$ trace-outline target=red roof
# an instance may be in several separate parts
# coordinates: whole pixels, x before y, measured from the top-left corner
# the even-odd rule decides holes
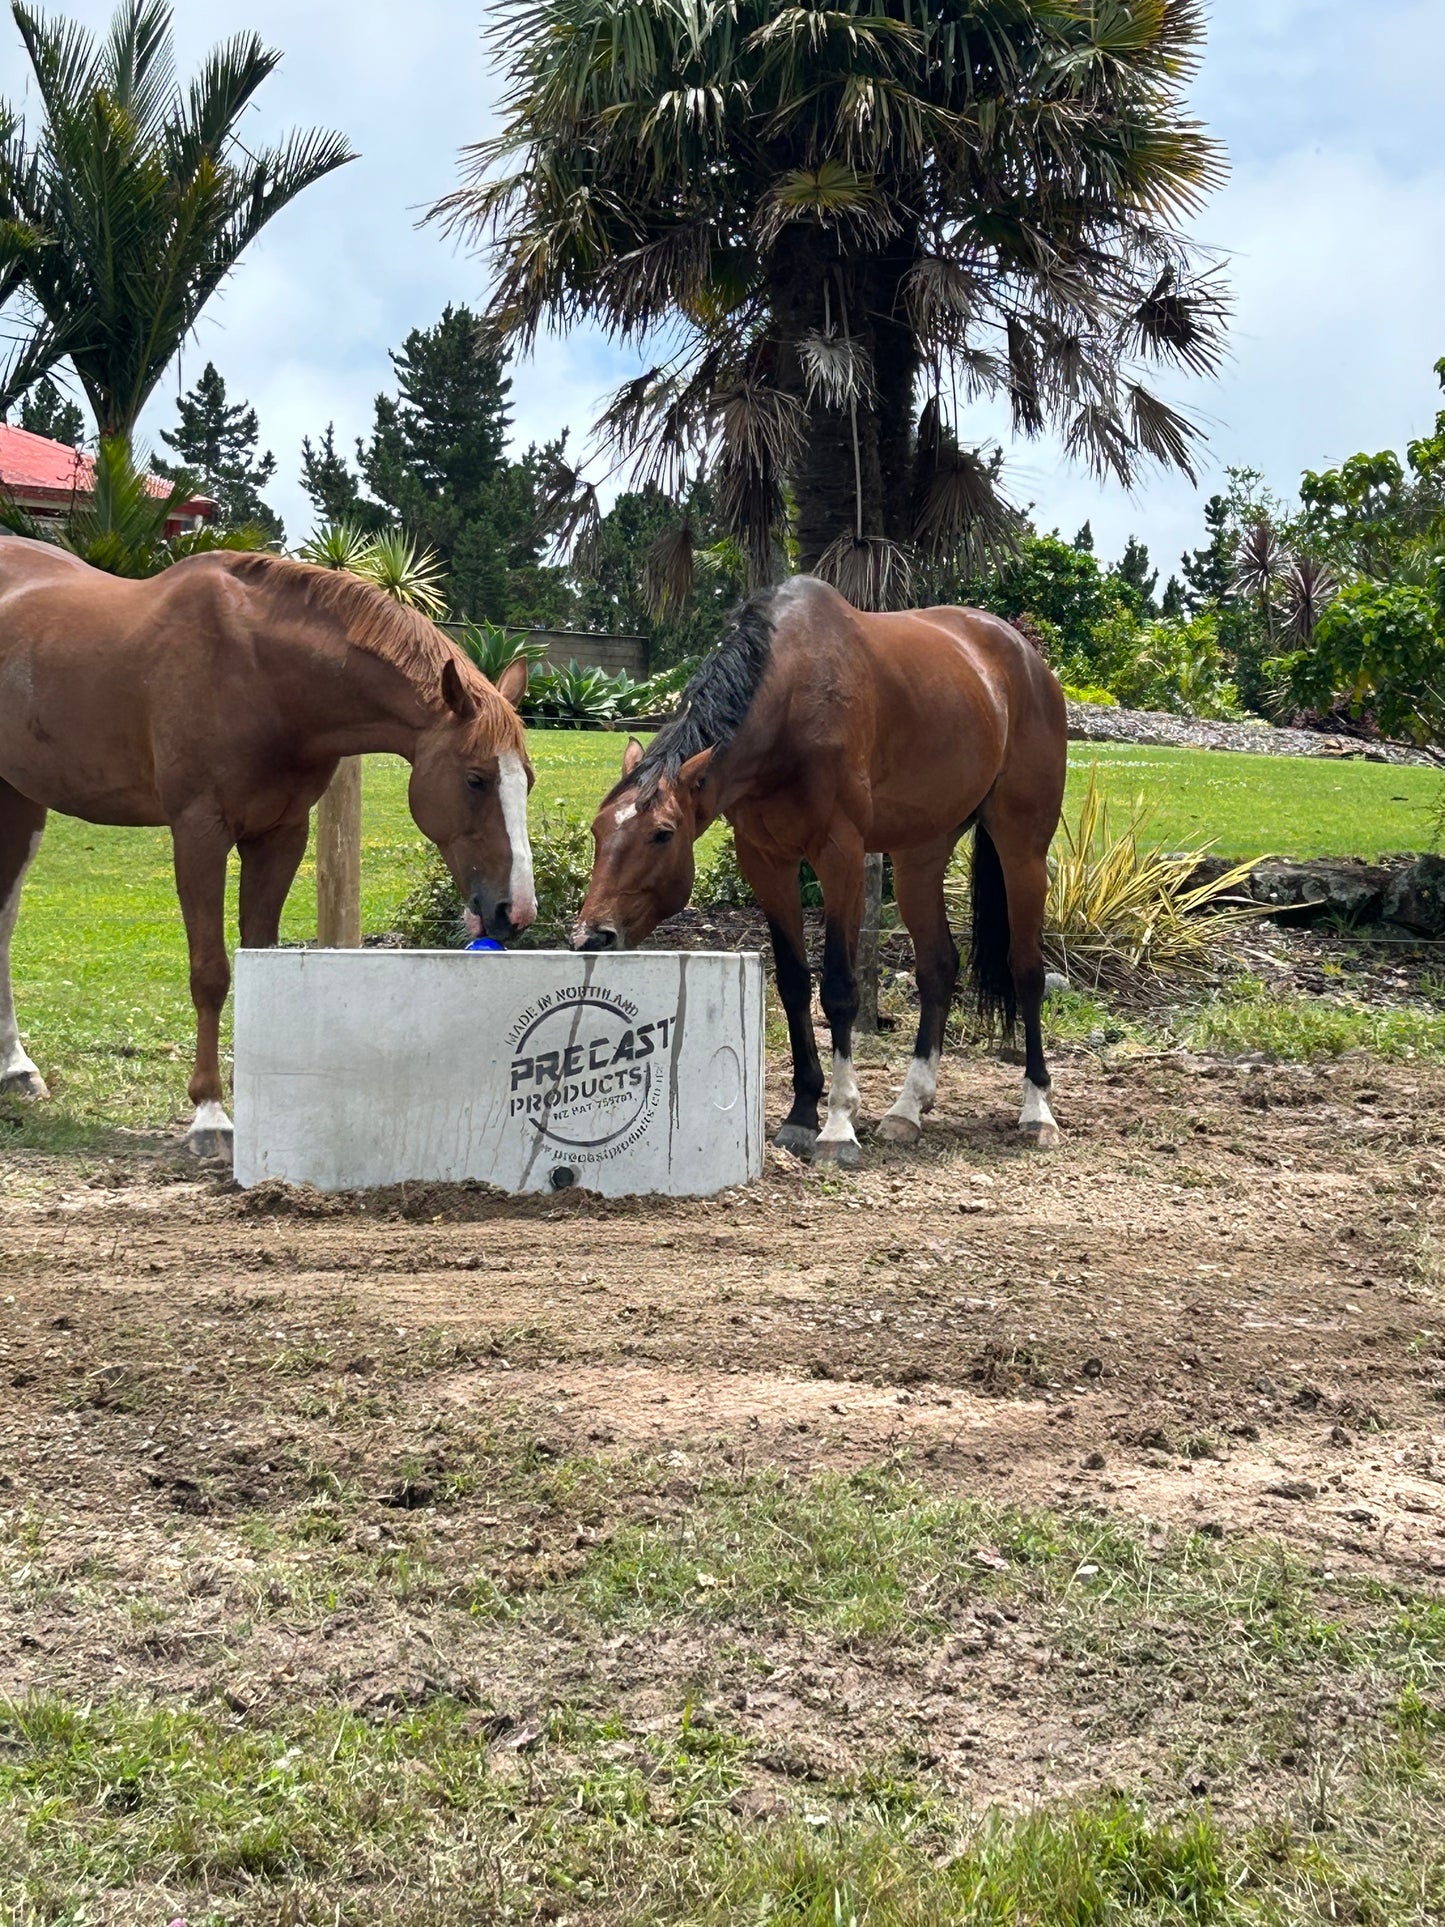
[[[92,493],[93,459],[82,451],[11,425],[0,424],[0,488],[18,499],[69,502],[75,495],[88,496]],[[169,494],[171,484],[159,476],[145,477],[147,491],[158,498]],[[209,498],[199,497],[183,505],[182,512],[199,513],[214,506]]]

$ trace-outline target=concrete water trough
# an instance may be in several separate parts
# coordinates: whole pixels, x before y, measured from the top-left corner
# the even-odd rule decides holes
[[[454,952],[267,950],[238,952],[235,976],[235,1176],[247,1188],[270,1178],[335,1191],[419,1181],[481,1180],[515,1194],[581,1186],[606,1195],[707,1195],[761,1176],[764,1142],[763,979],[757,955],[651,952],[614,956],[535,951],[478,955]]]

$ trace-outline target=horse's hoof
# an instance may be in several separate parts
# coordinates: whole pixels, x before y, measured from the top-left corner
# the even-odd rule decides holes
[[[1019,1127],[1021,1135],[1028,1147],[1044,1151],[1058,1149],[1062,1141],[1062,1133],[1055,1122],[1040,1123],[1024,1124]]]
[[[900,1114],[888,1113],[880,1120],[876,1128],[876,1135],[880,1141],[901,1146],[914,1146],[921,1140],[922,1125]]]
[[[232,1160],[234,1151],[234,1130],[208,1126],[191,1130],[186,1139],[187,1149],[192,1156],[202,1160],[219,1159]]]
[[[824,1139],[820,1137],[813,1147],[812,1160],[815,1165],[831,1164],[843,1169],[857,1168],[861,1161],[860,1147],[855,1139]]]
[[[0,1079],[0,1095],[17,1097],[25,1101],[42,1101],[50,1098],[50,1091],[37,1070],[28,1069],[12,1073]]]
[[[805,1160],[811,1159],[817,1138],[817,1132],[804,1126],[785,1122],[778,1130],[773,1141],[776,1148]]]

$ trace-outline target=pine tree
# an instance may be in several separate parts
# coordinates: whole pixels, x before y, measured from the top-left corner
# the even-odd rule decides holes
[[[1111,581],[1118,587],[1125,598],[1141,617],[1152,618],[1159,612],[1154,593],[1158,582],[1158,569],[1150,571],[1148,547],[1130,535],[1123,555],[1110,574]]]
[[[47,374],[22,398],[20,426],[27,431],[72,447],[80,447],[85,439],[85,419],[81,408],[61,392],[52,378]]]
[[[177,464],[154,459],[154,470],[174,481],[194,477],[202,491],[218,503],[217,525],[226,530],[253,525],[262,529],[269,541],[280,542],[284,536],[283,524],[259,494],[275,473],[276,461],[272,453],[256,456],[259,428],[256,412],[243,402],[228,403],[225,382],[212,362],[208,362],[194,389],[177,400],[179,423],[174,431],[161,431],[161,440],[181,458]]]
[[[336,447],[334,423],[329,423],[318,447],[309,437],[303,437],[301,486],[314,504],[318,520],[325,524],[349,523],[368,533],[378,532],[388,525],[388,516],[380,505],[363,497],[359,478]]]
[[[1072,545],[1077,550],[1084,553],[1093,554],[1095,547],[1095,541],[1090,520],[1086,520],[1076,535]]]
[[[1186,599],[1184,587],[1176,575],[1171,574],[1161,599],[1160,612],[1163,617],[1170,620],[1182,619],[1186,611]]]
[[[1205,546],[1181,557],[1181,564],[1187,585],[1186,600],[1190,615],[1196,614],[1208,603],[1224,604],[1230,599],[1236,538],[1233,528],[1229,500],[1224,496],[1216,494],[1205,504],[1204,517],[1209,538]]]
[[[507,459],[510,382],[504,354],[484,341],[477,316],[469,308],[448,306],[434,328],[413,330],[392,357],[399,394],[377,396],[372,437],[357,448],[361,477],[373,496],[417,542],[436,551],[448,576],[448,597],[456,613],[499,622],[567,619],[561,573],[542,565],[543,539],[537,528],[537,497],[542,477],[561,449],[530,450],[518,460]]]

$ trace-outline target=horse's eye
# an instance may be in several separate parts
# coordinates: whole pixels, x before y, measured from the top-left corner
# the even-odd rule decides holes
[[[663,827],[654,831],[650,839],[651,843],[655,845],[664,845],[672,841],[674,836],[674,830],[669,827]]]
[[[467,779],[468,787],[474,791],[483,792],[489,787],[488,778],[481,774],[473,772],[468,774]]]

